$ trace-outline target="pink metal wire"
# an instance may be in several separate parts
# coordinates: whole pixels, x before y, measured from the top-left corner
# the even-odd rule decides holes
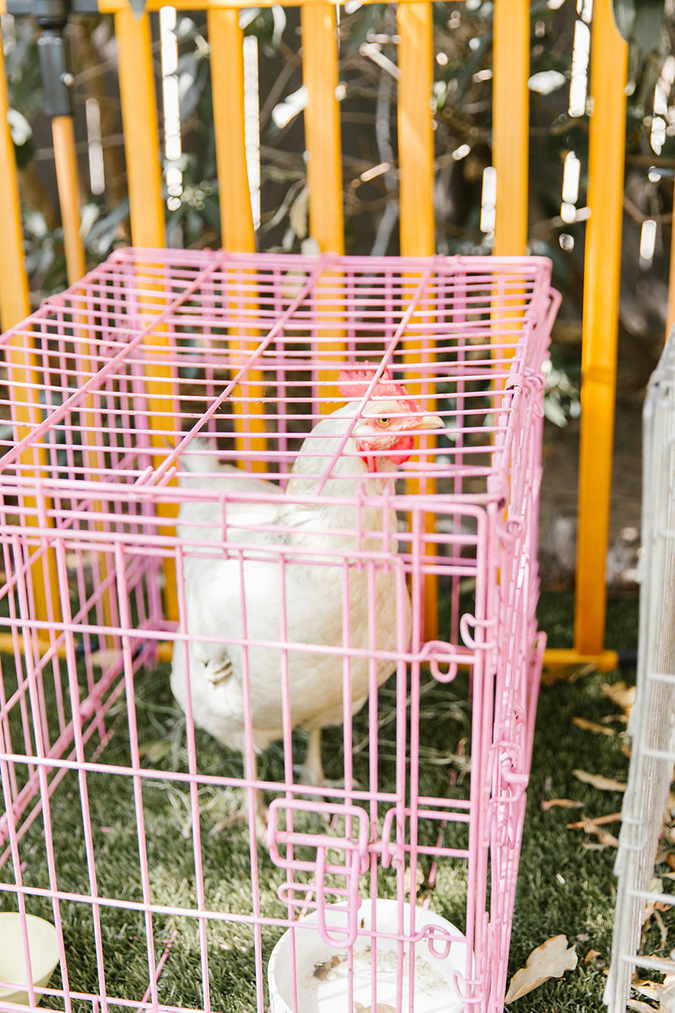
[[[290,1007],[302,1013],[300,967],[307,934],[300,919],[315,911],[315,933],[347,962],[344,1010],[354,1011],[355,944],[366,936],[371,949],[371,1008],[378,1003],[378,953],[392,943],[398,958],[396,1013],[424,1009],[415,998],[419,954],[465,953],[448,994],[448,1007],[496,1013],[502,1006],[543,642],[534,621],[538,589],[536,551],[543,403],[542,365],[559,299],[550,286],[550,264],[541,258],[324,258],[124,249],[4,336],[6,379],[0,389],[0,475],[1,613],[0,770],[5,807],[0,823],[2,907],[50,915],[59,935],[59,987],[29,988],[31,1004],[44,993],[69,1013],[76,1001],[106,1013],[110,1004],[158,1012],[218,1008],[211,996],[219,972],[212,945],[214,926],[246,927],[253,949],[255,991],[242,1002],[262,1013],[269,1002],[265,966],[271,946],[289,929]],[[228,559],[238,567],[243,612],[238,636],[214,627],[197,638],[242,659],[243,773],[206,772],[189,691],[186,698],[185,765],[149,761],[139,737],[137,703],[146,675],[171,659],[189,669],[196,636],[188,627],[190,574]],[[438,438],[418,437],[416,453],[380,491],[348,481],[339,470],[369,397],[323,451],[300,494],[286,492],[301,445],[321,419],[345,403],[336,389],[339,370],[368,362],[376,380],[386,367],[445,428]],[[296,772],[304,747],[293,733],[293,665],[328,666],[333,658],[342,672],[342,754],[342,784],[310,784]],[[251,814],[244,837],[250,868],[250,897],[238,910],[215,901],[201,796],[210,789],[241,790],[253,815],[261,791],[270,805],[268,853]],[[157,848],[150,840],[146,794],[160,785],[186,806],[193,901],[157,899]],[[102,889],[101,828],[92,819],[92,804],[102,785],[129,784],[138,867],[133,888]],[[303,641],[286,590],[300,564],[341,589],[341,635]],[[255,773],[255,658],[267,649],[277,654],[280,673],[268,692],[279,699],[282,752],[275,780]],[[110,961],[108,914],[114,911],[142,917],[148,990],[126,994]],[[441,700],[470,674],[470,772],[464,776],[450,725],[441,751],[428,745],[427,698]],[[246,568],[272,560],[278,580],[279,626],[276,635],[256,635],[255,604],[247,599]],[[199,942],[198,1000],[182,1003],[162,983],[191,931]],[[62,870],[56,814],[68,803],[82,826],[80,879]],[[93,934],[93,971],[85,981],[73,956],[72,912],[87,910]],[[186,458],[198,446],[200,455],[239,466],[191,487],[179,481]],[[303,528],[310,549],[299,560],[294,518],[317,507],[343,519],[328,531],[309,523]],[[396,641],[381,647],[377,589],[385,579],[393,602]],[[432,578],[440,590],[442,624],[435,640],[423,636]],[[352,687],[365,664],[368,703],[358,720],[351,713]],[[467,900],[442,895],[442,870],[461,871]],[[424,908],[451,913],[462,928],[423,928]],[[396,926],[378,925],[378,896],[397,899]],[[457,769],[427,795],[432,766]],[[176,516],[203,511],[182,538],[176,533]],[[326,919],[335,903],[347,904],[343,928]],[[419,867],[425,876],[427,894],[410,905]],[[356,610],[365,610],[365,641],[354,628]],[[30,866],[37,850],[45,857],[42,878]],[[176,921],[171,939],[157,925],[165,917]],[[388,665],[392,680],[378,690],[379,671]],[[244,477],[267,480],[268,487],[241,484]],[[373,927],[360,926],[367,905]],[[47,586],[46,615],[38,591]]]

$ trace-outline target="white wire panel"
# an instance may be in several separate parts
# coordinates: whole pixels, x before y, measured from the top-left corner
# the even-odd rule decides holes
[[[642,553],[639,576],[641,583],[637,694],[628,729],[632,741],[628,785],[624,799],[618,855],[615,867],[618,883],[611,967],[604,1000],[612,1013],[623,1013],[628,1000],[632,975],[639,966],[674,973],[675,962],[640,953],[645,905],[656,900],[675,905],[675,895],[655,894],[650,889],[675,762],[675,340],[672,332],[650,382],[643,414]]]

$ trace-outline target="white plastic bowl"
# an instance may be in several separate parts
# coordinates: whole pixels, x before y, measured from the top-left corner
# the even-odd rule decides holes
[[[327,945],[318,933],[316,911],[299,921],[295,931],[297,972],[297,1013],[344,1013],[347,994],[347,951]],[[463,938],[451,944],[448,955],[442,959],[432,954],[425,939],[415,945],[415,1013],[462,1013],[464,1005],[453,984],[453,976],[456,971],[463,975],[466,969],[466,943]],[[291,942],[289,929],[280,939],[273,950],[268,967],[268,980],[272,1013],[293,1013]],[[377,938],[377,1006],[386,1005],[396,1009],[397,945],[396,940]],[[359,935],[354,946],[354,1008],[370,1011],[372,1002],[370,937]],[[376,903],[376,927],[381,932],[396,932],[398,921],[398,902],[379,898]],[[456,937],[462,935],[453,924],[431,911],[416,908],[416,931],[427,925],[439,925]],[[343,904],[326,907],[327,928],[345,926]],[[359,926],[367,930],[371,928],[371,900],[364,899],[359,910]],[[407,1010],[409,981],[406,952],[403,970],[403,1002]],[[410,905],[404,904],[405,924],[409,925]],[[442,952],[444,946],[436,941],[436,948]],[[337,957],[333,967],[328,963]]]
[[[17,912],[0,912],[0,981],[16,983],[16,988],[0,988],[0,1000],[29,1005],[29,997],[27,989],[28,975],[25,964],[21,915]],[[47,985],[59,961],[58,939],[55,927],[47,921],[32,915],[26,915],[33,986],[41,988]],[[38,1004],[42,996],[36,993],[35,1000]]]

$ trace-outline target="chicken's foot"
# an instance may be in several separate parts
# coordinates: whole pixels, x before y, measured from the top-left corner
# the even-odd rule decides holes
[[[315,787],[329,787],[344,788],[344,779],[336,780],[327,779],[324,774],[321,756],[321,728],[309,732],[305,761],[302,765],[295,768],[300,782]]]
[[[294,767],[300,783],[318,787],[325,785],[325,777],[322,764],[321,753],[321,730],[317,729],[308,733],[308,740],[304,764]]]

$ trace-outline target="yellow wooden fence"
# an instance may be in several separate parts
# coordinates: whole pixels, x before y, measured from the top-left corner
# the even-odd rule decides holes
[[[575,648],[548,652],[549,663],[593,662],[606,669],[616,665],[616,652],[604,649],[606,551],[608,538],[618,315],[627,48],[613,22],[610,0],[595,0],[593,12],[589,184],[584,303],[578,559]],[[530,0],[494,0],[493,159],[497,177],[495,254],[524,255],[527,245]],[[431,99],[433,76],[432,4],[425,0],[398,0],[398,112],[401,254],[423,257],[434,253],[433,146]],[[342,192],[336,6],[323,0],[293,0],[285,6],[301,6],[303,75],[309,98],[304,115],[308,166],[310,233],[323,251],[344,252]],[[125,0],[99,0],[99,10],[114,14],[119,56],[119,79],[125,140],[132,242],[138,247],[162,247],[165,242],[156,97],[148,13],[137,20]],[[245,157],[243,43],[238,13],[251,1],[178,0],[179,10],[207,10],[223,246],[231,251],[254,251],[255,243]],[[30,313],[23,256],[17,176],[7,118],[7,87],[0,45],[0,319],[5,330]],[[53,119],[55,157],[70,282],[82,276],[84,266],[77,207],[78,186],[72,124],[66,116]],[[160,10],[161,0],[148,0],[147,11]],[[273,0],[256,0],[258,6],[272,6]]]

